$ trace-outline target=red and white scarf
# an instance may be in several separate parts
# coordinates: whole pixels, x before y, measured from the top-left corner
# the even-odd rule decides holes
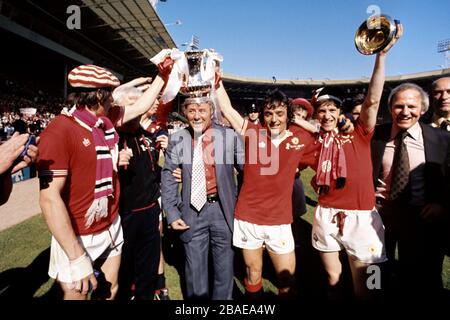
[[[86,228],[90,227],[94,221],[97,221],[108,216],[108,197],[113,195],[113,185],[112,181],[113,175],[113,171],[116,167],[114,154],[117,153],[119,137],[111,121],[106,116],[97,117],[85,109],[77,109],[73,108],[70,113],[78,123],[92,132],[93,140],[96,152],[96,175],[94,195],[94,200],[87,212],[85,216],[86,221],[85,224]]]
[[[334,180],[337,189],[344,187],[347,174],[346,160],[342,142],[338,134],[338,128],[329,132],[321,133],[319,137],[319,141],[322,145],[317,169],[316,170],[316,175],[312,182],[315,182],[315,187],[319,190],[319,194],[328,193],[331,184]]]

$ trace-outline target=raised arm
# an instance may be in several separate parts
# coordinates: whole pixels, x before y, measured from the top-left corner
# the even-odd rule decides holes
[[[144,93],[134,104],[129,106],[125,106],[124,116],[123,119],[123,123],[130,121],[140,116],[148,111],[151,107],[157,98],[164,85],[164,80],[158,75],[152,83],[151,85]]]
[[[303,119],[298,118],[294,118],[293,123],[294,123],[311,133],[315,133],[319,131],[318,130],[317,126],[314,125],[308,121]]]
[[[231,125],[237,133],[241,134],[243,127],[244,123],[244,119],[232,106],[228,94],[227,94],[222,81],[220,81],[217,89],[216,90],[217,98],[217,102],[221,111],[226,119],[229,121]]]
[[[157,98],[165,83],[167,83],[168,79],[173,67],[174,61],[168,57],[158,65],[159,72],[157,76],[151,84],[149,88],[145,90],[144,94],[131,106],[125,106],[125,110],[123,120],[123,124],[138,117],[145,113],[150,109]],[[130,83],[134,86],[140,88],[145,88],[147,87],[145,83],[138,83],[139,81],[134,80],[124,85],[125,86],[130,85]],[[148,83],[149,78],[138,78],[144,80]]]
[[[385,60],[388,52],[397,41],[403,35],[403,25],[397,24],[398,30],[396,36],[392,40],[387,47],[377,54],[374,67],[369,85],[367,94],[361,108],[360,121],[361,123],[368,131],[374,128],[376,124],[378,111],[385,81]]]

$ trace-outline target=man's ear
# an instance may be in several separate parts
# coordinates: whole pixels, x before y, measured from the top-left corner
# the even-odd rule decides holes
[[[214,118],[215,108],[210,102],[209,106],[210,104],[211,119],[213,119]]]

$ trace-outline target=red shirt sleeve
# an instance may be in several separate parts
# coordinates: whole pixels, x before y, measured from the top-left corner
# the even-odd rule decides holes
[[[356,134],[360,136],[361,138],[367,142],[371,142],[370,141],[374,133],[374,128],[368,130],[364,128],[360,121],[360,118],[358,118],[355,124],[355,130],[354,128],[355,134]]]
[[[70,134],[64,125],[65,121],[72,121],[65,116],[61,115],[55,118],[43,132],[40,137],[38,146],[39,148],[39,152],[37,166],[39,177],[44,176],[49,176],[60,177],[68,175],[69,163],[70,162],[69,141]]]
[[[306,130],[302,129],[303,131],[301,134],[302,140],[305,145],[305,148],[299,161],[299,169],[302,170],[308,167],[315,169],[315,165],[318,154],[320,151],[320,143],[317,142],[316,135],[306,131]]]

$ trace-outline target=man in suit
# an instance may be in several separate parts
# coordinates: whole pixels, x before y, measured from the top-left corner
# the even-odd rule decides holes
[[[407,295],[420,295],[427,297],[439,295],[442,289],[442,279],[441,279],[443,252],[442,238],[444,230],[441,223],[446,215],[443,205],[446,197],[445,192],[444,166],[450,135],[445,132],[419,122],[420,117],[427,111],[429,104],[428,95],[417,85],[410,83],[404,83],[393,89],[388,99],[393,123],[377,126],[372,142],[372,156],[374,180],[377,196],[377,200],[386,230],[386,251],[390,262],[391,280],[398,279],[399,288]],[[398,245],[398,266],[395,262],[396,245]],[[389,281],[390,288],[394,290],[396,282]]]
[[[180,238],[184,242],[185,260],[186,293],[188,299],[201,299],[228,300],[232,298],[233,282],[233,251],[232,246],[233,216],[237,194],[234,172],[235,166],[243,163],[243,150],[239,139],[232,129],[226,128],[212,123],[213,113],[213,104],[209,97],[186,98],[183,107],[190,126],[171,135],[167,150],[165,163],[162,173],[162,199],[163,207],[167,214],[167,220],[173,229],[182,232]],[[213,293],[209,295],[208,256],[211,250],[214,274]],[[172,173],[177,168],[182,168],[182,190],[180,195],[178,189],[178,184]]]

